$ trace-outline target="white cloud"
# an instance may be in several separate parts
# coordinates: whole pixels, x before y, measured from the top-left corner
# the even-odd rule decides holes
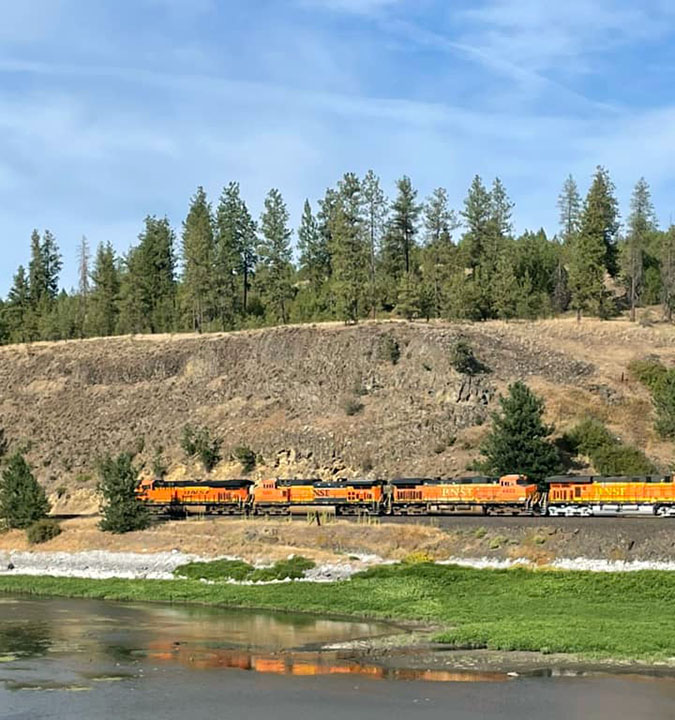
[[[625,0],[566,0],[562,2],[543,2],[539,0],[488,0],[482,4],[459,14],[459,19],[470,26],[461,33],[462,41],[477,46],[489,54],[537,71],[556,70],[564,72],[587,69],[587,64],[581,61],[582,57],[623,43],[653,38],[663,30],[663,22],[674,13],[671,7],[650,1],[639,4]]]
[[[361,15],[372,15],[382,10],[395,5],[401,4],[402,0],[299,0],[299,6],[320,8],[332,11],[351,13]]]

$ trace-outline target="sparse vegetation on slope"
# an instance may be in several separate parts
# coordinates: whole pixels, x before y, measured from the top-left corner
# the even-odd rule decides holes
[[[144,474],[176,479],[207,477],[201,459],[180,449],[183,426],[209,429],[211,439],[222,438],[221,461],[210,471],[214,480],[241,476],[243,465],[232,457],[237,447],[254,448],[257,465],[249,472],[252,480],[275,475],[331,478],[366,473],[387,477],[403,474],[439,476],[466,472],[467,464],[476,460],[498,394],[519,377],[546,402],[545,424],[554,424],[559,435],[592,413],[627,445],[640,448],[662,469],[667,469],[672,455],[670,441],[663,441],[654,429],[648,390],[632,379],[627,369],[636,351],[658,353],[661,363],[675,362],[675,330],[665,326],[646,328],[620,321],[605,322],[544,321],[535,323],[484,323],[476,326],[433,323],[373,322],[350,328],[343,325],[298,326],[212,336],[140,337],[0,348],[0,415],[3,427],[12,428],[12,447],[25,448],[37,479],[53,493],[60,487],[59,512],[82,506],[81,488],[94,489],[97,457],[137,448],[137,439],[144,437],[143,450],[134,460]],[[451,349],[460,338],[470,343],[476,357],[491,367],[491,374],[465,375],[452,368]],[[386,336],[396,342],[401,354],[396,364],[380,356],[380,344]],[[364,411],[348,416],[339,404],[346,395],[365,405]],[[155,464],[157,447],[162,446],[161,458]]]

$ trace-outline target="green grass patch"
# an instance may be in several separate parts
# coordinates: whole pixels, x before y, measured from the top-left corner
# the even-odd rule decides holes
[[[435,623],[445,628],[436,638],[459,647],[481,647],[500,650],[523,650],[576,653],[587,656],[626,659],[656,660],[675,656],[675,615],[672,610],[675,593],[675,573],[652,571],[613,573],[511,570],[481,570],[421,563],[377,567],[339,583],[290,583],[259,586],[243,586],[224,583],[206,584],[189,578],[166,581],[110,579],[104,580],[18,576],[0,576],[0,591],[120,600],[203,604],[226,607],[252,608]]]
[[[260,582],[268,582],[273,580],[296,579],[302,578],[306,571],[316,566],[312,560],[299,556],[294,556],[285,560],[281,560],[269,567],[257,568],[241,560],[219,560],[204,562],[195,562],[177,567],[173,574],[178,577],[193,580],[224,581],[228,580]]]

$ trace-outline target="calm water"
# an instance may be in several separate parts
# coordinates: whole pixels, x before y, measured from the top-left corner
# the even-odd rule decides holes
[[[418,673],[388,670],[376,665],[317,652],[317,645],[390,632],[385,626],[284,615],[54,599],[30,599],[0,596],[0,718],[15,720],[46,718],[201,720],[234,719],[273,720],[391,718],[407,712],[420,717],[459,720],[470,718],[590,720],[619,716],[628,720],[670,720],[675,718],[675,680],[622,677],[516,679],[497,673],[479,676],[444,672]]]

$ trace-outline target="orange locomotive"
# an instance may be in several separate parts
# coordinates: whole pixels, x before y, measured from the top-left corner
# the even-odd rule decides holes
[[[478,477],[463,477],[451,479],[399,479],[391,481],[390,512],[396,515],[415,515],[446,514],[477,510],[486,514],[533,514],[539,511],[540,496],[537,485],[522,475],[507,475],[500,478]]]
[[[384,494],[383,487],[385,482],[378,480],[365,480],[349,479],[333,482],[323,482],[318,480],[286,479],[264,480],[252,490],[253,501],[252,506],[253,514],[272,515],[288,515],[294,510],[323,509],[333,511],[338,515],[361,514],[379,514],[383,508]]]
[[[185,513],[189,508],[198,509],[207,514],[243,515],[248,512],[250,500],[250,488],[253,482],[245,479],[234,480],[210,481],[203,483],[188,481],[143,480],[137,491],[138,498],[148,506],[160,512]]]
[[[546,514],[553,516],[578,516],[636,514],[656,515],[664,517],[675,516],[675,484],[672,476],[606,477],[598,476],[557,476],[546,479],[548,487]]]

